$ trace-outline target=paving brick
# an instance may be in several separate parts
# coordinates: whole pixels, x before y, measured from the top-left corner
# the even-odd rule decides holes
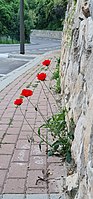
[[[18,193],[16,194],[20,193],[24,193],[24,191],[25,179],[8,179],[7,178],[6,183],[4,187],[3,193],[8,193],[6,194],[12,193],[16,193],[14,194]]]
[[[13,117],[14,112],[13,111],[11,112],[7,112],[5,111],[3,115],[5,117],[11,117],[9,118]]]
[[[1,154],[7,154],[8,155],[13,153],[14,145],[15,144],[1,144],[0,153]]]
[[[40,152],[39,145],[32,145],[31,151],[31,155],[37,156],[35,155],[41,156],[39,155],[43,156],[46,155],[46,145],[42,145],[41,151]]]
[[[4,117],[2,117],[0,121],[0,124],[9,124],[10,120],[10,118]]]
[[[9,134],[5,135],[4,139],[3,139],[2,143],[15,143],[17,139],[18,135],[7,135]]]
[[[0,118],[1,116],[5,110],[3,109],[1,110],[0,111]]]
[[[29,169],[44,169],[44,168],[46,164],[46,156],[31,156],[29,165]]]
[[[42,178],[43,178],[42,170],[30,170],[29,172],[28,170],[27,184],[27,189],[28,187],[41,188],[46,188],[46,182],[44,181],[39,180],[37,183],[38,177],[38,176]]]
[[[27,162],[29,157],[29,150],[15,150],[13,155],[12,162],[16,162],[14,161],[19,162]]]
[[[58,162],[58,163],[62,162],[62,158],[53,156],[49,156],[48,159],[48,163],[54,163]]]
[[[8,178],[25,178],[26,177],[27,167],[27,163],[19,162],[13,162],[15,163],[11,163],[10,170],[9,168]]]
[[[22,114],[19,115],[15,113],[14,117],[13,118],[14,121],[22,121],[23,119],[23,118]]]
[[[16,149],[30,149],[30,142],[29,144],[28,140],[18,140],[16,147]]]
[[[10,158],[11,160],[11,155],[0,155],[0,169],[7,169],[9,164]],[[1,170],[0,172],[1,174]]]
[[[5,132],[8,127],[8,124],[0,124],[0,131],[4,131],[5,129]]]
[[[0,186],[1,188],[4,182],[4,180],[7,170],[0,170]]]
[[[28,194],[32,194],[28,196],[32,197],[31,196],[33,193],[33,195],[38,194],[44,194],[44,196],[47,192],[47,189],[45,188],[36,188],[32,187],[34,188],[28,187],[26,192],[27,196]],[[36,199],[37,199],[37,198],[36,197]],[[44,197],[44,199],[45,199],[45,198]]]
[[[31,127],[28,125],[23,125],[22,127],[22,131],[26,131],[30,130],[31,132]]]
[[[21,131],[19,137],[19,139],[26,139],[26,140],[31,137],[32,134],[31,131]]]
[[[41,139],[42,138],[38,138],[40,137],[34,133],[33,136],[35,146],[36,145],[38,145],[40,143]],[[44,143],[43,141],[42,145],[46,145],[45,141]],[[34,130],[37,132],[39,130]],[[43,135],[44,135],[44,134],[43,133]]]
[[[22,124],[22,121],[13,121],[11,125],[14,129],[15,127],[18,128],[19,127],[20,128]]]
[[[34,125],[35,121],[35,118],[30,118],[32,119],[28,118],[27,121],[25,119],[23,125],[28,125],[29,122],[29,124]],[[26,122],[28,121],[28,123]]]
[[[31,119],[31,118],[35,119],[35,111],[34,113],[30,112],[28,112],[27,114],[26,112],[26,117],[27,119]]]
[[[51,180],[48,185],[49,187],[49,193],[59,193],[59,190],[58,185],[56,181],[57,180]]]
[[[1,130],[0,133],[0,138],[4,138],[3,137],[5,133],[5,131]]]
[[[9,127],[7,131],[7,134],[15,135],[13,134],[19,134],[20,130],[20,128],[13,128]]]

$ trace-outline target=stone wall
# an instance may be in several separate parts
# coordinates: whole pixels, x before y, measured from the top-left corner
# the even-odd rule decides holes
[[[74,140],[72,144],[72,156],[74,159],[76,164],[76,168],[73,174],[66,177],[67,192],[71,193],[73,192],[76,194],[69,194],[69,198],[74,199],[93,199],[93,0],[86,1],[84,0],[70,0],[67,9],[64,27],[63,35],[62,39],[61,62],[61,70],[60,68],[61,76],[62,98],[62,107],[66,106],[69,111],[69,117],[73,116],[76,126],[74,136]],[[75,179],[73,181],[73,175]]]
[[[31,37],[40,37],[47,38],[60,39],[62,38],[62,31],[57,31],[43,30],[31,30],[30,40],[31,42]]]

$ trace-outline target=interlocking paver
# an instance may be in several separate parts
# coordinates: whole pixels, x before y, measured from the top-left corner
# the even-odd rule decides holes
[[[6,130],[8,128],[8,124],[5,125],[4,123],[4,125],[0,124],[0,131]]]
[[[21,140],[25,139],[26,140],[32,136],[31,130],[29,131],[21,131],[19,137],[19,141],[21,138]]]
[[[18,136],[16,135],[10,135],[6,134],[2,142],[3,143],[12,143],[12,144],[16,142]]]
[[[11,155],[0,155],[0,169],[7,169],[9,164],[10,158],[11,160]]]
[[[26,177],[27,167],[27,163],[19,162],[13,162],[15,163],[11,163],[10,170],[9,168],[8,178],[25,178]]]
[[[36,156],[41,156],[39,155],[43,156],[46,155],[46,145],[42,145],[41,150],[41,152],[38,145],[33,144],[32,146],[31,155]]]
[[[22,130],[23,131],[27,131],[31,130],[31,127],[27,125],[23,125]]]
[[[27,162],[29,157],[29,150],[15,150],[12,158],[12,162]]]
[[[41,188],[43,187],[44,188],[45,187],[46,189],[46,182],[41,180],[38,181],[38,176],[42,178],[43,178],[42,170],[32,170],[28,171],[27,183],[27,187]]]
[[[19,134],[20,130],[20,128],[13,128],[9,127],[7,131],[7,134],[11,135],[18,134]]]
[[[4,138],[3,137],[5,133],[4,129],[3,131],[2,129],[0,132],[0,138]]]
[[[6,183],[4,187],[3,193],[8,193],[6,194],[12,193],[16,193],[14,194],[18,193],[16,194],[20,193],[24,193],[25,179],[20,179],[16,178],[18,179],[8,179],[7,178]]]
[[[32,170],[36,169],[34,170],[39,169],[44,169],[46,161],[46,156],[31,156],[29,164],[29,169],[34,169]]]
[[[0,170],[0,187],[3,185],[5,176],[7,171],[8,170],[4,171],[6,170]]]
[[[12,121],[11,123],[11,127],[16,128],[14,127],[19,127],[20,128],[22,124],[22,121]]]
[[[13,153],[14,145],[15,144],[1,144],[0,153],[0,154],[4,154],[9,155]]]
[[[16,147],[16,149],[30,149],[30,144],[26,138],[26,140],[22,139],[24,140],[18,140]]]

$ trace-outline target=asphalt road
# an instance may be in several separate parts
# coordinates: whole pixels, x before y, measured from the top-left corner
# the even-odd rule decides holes
[[[0,77],[4,76],[10,72],[23,65],[33,59],[37,56],[38,56],[44,53],[52,50],[56,50],[61,48],[61,40],[52,39],[44,38],[32,38],[31,40],[31,44],[25,44],[25,55],[20,55],[20,45],[18,44],[0,44]]]

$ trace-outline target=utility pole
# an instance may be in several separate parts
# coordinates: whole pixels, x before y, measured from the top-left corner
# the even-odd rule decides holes
[[[24,45],[25,41],[24,26],[24,0],[20,0],[20,54],[25,54],[25,49]]]

